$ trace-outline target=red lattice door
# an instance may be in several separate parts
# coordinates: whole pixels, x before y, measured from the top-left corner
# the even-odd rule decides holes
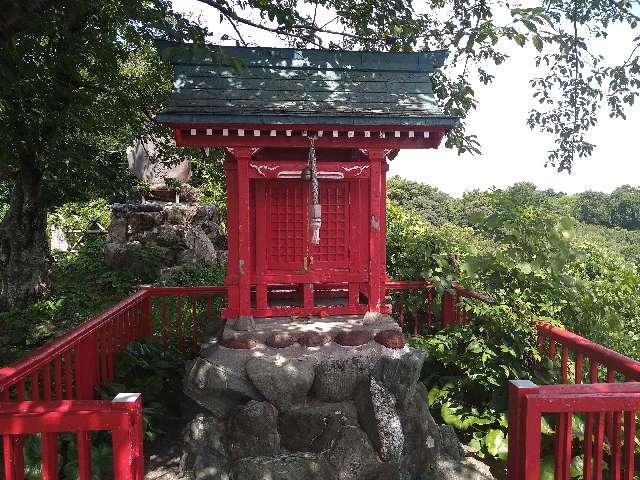
[[[265,191],[267,211],[266,219],[256,219],[260,221],[266,221],[266,239],[257,238],[256,242],[266,241],[266,265],[269,270],[300,270],[304,268],[305,257],[307,253],[308,207],[308,185],[297,180],[279,180],[272,182],[268,182]]]
[[[319,186],[320,201],[322,208],[322,222],[319,245],[310,245],[309,220],[310,190],[308,182],[297,180],[277,180],[265,183],[266,218],[257,218],[256,222],[266,222],[265,228],[260,230],[265,232],[267,238],[256,238],[256,243],[265,242],[266,269],[270,271],[295,271],[299,272],[328,269],[348,269],[350,252],[349,243],[350,214],[349,201],[349,181],[320,181]]]
[[[319,191],[321,207],[321,216],[322,220],[320,232],[320,245],[309,245],[309,251],[312,258],[311,268],[317,270],[329,268],[336,269],[347,269],[349,265],[349,233],[350,219],[349,182],[345,181],[319,181]]]

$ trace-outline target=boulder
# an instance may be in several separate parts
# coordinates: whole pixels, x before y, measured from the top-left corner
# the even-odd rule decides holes
[[[335,337],[334,341],[340,345],[345,346],[358,346],[363,345],[367,343],[371,340],[371,332],[364,330],[353,330],[347,331],[339,332]]]
[[[280,433],[282,445],[290,451],[302,451],[319,453],[330,448],[346,427],[357,427],[358,423],[355,406],[352,402],[330,403],[312,401],[280,414],[278,420],[278,429]]]
[[[183,437],[184,445],[179,467],[182,474],[189,474],[193,472],[196,480],[229,480],[229,476],[223,441],[224,431],[220,428],[223,426],[215,417],[198,414],[191,423],[187,425]]]
[[[369,437],[383,461],[396,461],[400,458],[404,444],[404,436],[401,421],[396,410],[396,402],[394,396],[374,379],[370,377],[367,381],[361,382],[355,392],[354,398],[360,424]]]
[[[231,329],[238,331],[250,331],[255,330],[256,327],[254,319],[252,316],[240,316],[234,320],[231,324]]]
[[[256,357],[249,360],[245,366],[248,377],[260,393],[280,410],[286,410],[305,399],[313,384],[315,372],[315,361],[302,358],[287,359],[280,356],[272,356],[270,357]]]
[[[290,334],[285,332],[275,333],[266,338],[265,343],[268,346],[274,348],[284,348],[288,347],[292,345],[296,342],[296,338]]]
[[[180,252],[178,259],[179,263],[184,264],[190,263],[199,264],[213,265],[217,263],[217,251],[210,239],[200,227],[194,226],[185,230],[183,241],[186,248]]]
[[[488,466],[479,461],[469,457],[466,458],[461,461],[456,461],[446,456],[439,458],[428,472],[428,478],[435,480],[495,480]]]
[[[295,453],[275,456],[265,456],[242,459],[234,464],[232,470],[234,479],[241,480],[327,480],[335,477],[328,462],[320,454],[308,453]]]
[[[326,454],[327,461],[331,464],[335,472],[334,480],[363,480],[367,478],[387,479],[388,477],[379,475],[382,464],[378,458],[377,454],[366,435],[359,427],[351,425],[346,425],[341,430],[332,443],[332,447]],[[373,476],[374,472],[378,475]]]
[[[441,453],[456,461],[462,461],[465,454],[453,427],[449,425],[439,425],[440,441],[440,447],[439,449]]]
[[[319,399],[326,402],[340,402],[352,398],[356,386],[368,377],[372,367],[370,358],[357,356],[342,358],[330,358],[319,363],[316,368],[313,390],[314,396]]]
[[[297,341],[302,345],[308,347],[316,347],[324,345],[331,342],[332,338],[329,334],[320,332],[309,332],[300,336]]]
[[[268,456],[277,455],[280,451],[280,436],[277,429],[278,413],[275,407],[267,402],[252,401],[237,410],[236,414],[229,419],[227,431],[227,450],[229,457],[232,461],[245,457]]]
[[[139,233],[144,231],[151,230],[160,224],[162,219],[162,214],[155,212],[133,212],[128,217],[128,225],[132,233]]]
[[[388,390],[394,394],[398,405],[402,408],[413,397],[426,355],[423,350],[412,350],[398,358],[393,358],[384,356],[379,359],[374,369],[374,377]]]
[[[119,217],[113,217],[109,226],[108,231],[110,239],[114,242],[118,242],[122,243],[127,241],[128,235],[128,227],[127,220],[123,218]]]
[[[250,349],[254,348],[258,345],[255,340],[248,337],[237,337],[231,338],[224,339],[220,341],[219,345],[225,348],[234,349]]]
[[[401,349],[406,345],[406,341],[404,336],[402,332],[397,330],[386,330],[379,332],[375,335],[374,340],[378,343],[388,348],[397,349]]]
[[[187,365],[184,386],[185,394],[216,416],[228,416],[239,406],[251,400],[263,400],[262,396],[249,381],[235,370],[222,365],[210,362],[202,358],[197,358]]]
[[[441,440],[440,429],[431,416],[426,402],[427,394],[423,384],[419,384],[411,399],[407,403],[406,407],[400,410],[399,414],[404,438],[404,443],[399,465],[402,472],[410,477],[418,476],[424,470],[425,466],[433,464],[440,453],[440,446]]]

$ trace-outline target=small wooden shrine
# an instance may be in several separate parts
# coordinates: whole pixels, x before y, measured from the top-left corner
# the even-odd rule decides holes
[[[389,311],[384,303],[386,274],[386,163],[401,149],[435,149],[458,119],[443,115],[436,103],[429,75],[443,64],[447,52],[393,53],[228,47],[214,46],[207,51],[174,44],[163,47],[174,66],[174,88],[167,107],[156,120],[172,127],[177,146],[224,147],[228,214],[228,269],[225,282],[228,289],[227,319],[300,315],[345,315]]]

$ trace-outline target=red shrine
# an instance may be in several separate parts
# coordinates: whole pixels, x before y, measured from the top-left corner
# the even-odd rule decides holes
[[[389,313],[384,301],[386,279],[386,163],[402,148],[419,149],[436,148],[457,119],[444,116],[436,105],[429,74],[444,63],[445,52],[389,53],[226,47],[214,47],[206,53],[191,51],[185,46],[171,45],[163,50],[170,53],[175,72],[174,90],[167,108],[156,119],[172,127],[178,146],[224,147],[226,151],[225,169],[227,192],[228,269],[225,283],[228,289],[228,305],[223,314],[227,319],[297,315]]]

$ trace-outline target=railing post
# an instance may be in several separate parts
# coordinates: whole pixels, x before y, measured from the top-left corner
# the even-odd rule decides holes
[[[115,410],[121,410],[127,414],[119,429],[114,429],[112,433],[114,472],[114,478],[121,480],[143,480],[144,475],[142,403],[142,396],[138,393],[120,393],[113,399],[112,405]]]
[[[444,291],[442,298],[442,304],[441,327],[443,329],[447,327],[455,322],[456,311],[456,307],[453,295],[449,291]]]
[[[95,366],[98,361],[98,350],[97,333],[93,332],[80,341],[75,352],[74,364],[75,368],[76,392],[78,399],[86,400],[90,400],[94,399],[94,386],[98,383],[97,372]]]
[[[529,446],[525,434],[525,424],[527,420],[524,408],[524,401],[527,394],[536,393],[539,391],[539,386],[528,380],[511,380],[509,383],[508,396],[508,447],[507,470],[507,480],[525,480],[524,471],[524,453]]]
[[[5,435],[2,437],[3,441],[3,450],[5,478],[7,480],[24,480],[24,467],[23,444],[24,440],[22,435]]]
[[[153,335],[153,325],[152,302],[152,297],[150,292],[146,289],[146,294],[142,301],[142,312],[143,316],[142,325],[142,331],[141,333],[143,337],[149,337]]]

